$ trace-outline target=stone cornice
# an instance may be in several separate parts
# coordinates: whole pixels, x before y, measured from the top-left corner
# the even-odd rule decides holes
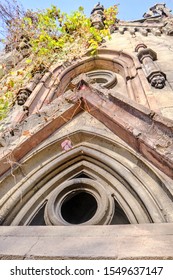
[[[147,36],[149,32],[156,36],[160,36],[161,34],[172,35],[173,33],[173,16],[170,12],[170,10],[165,7],[165,4],[157,4],[149,9],[149,13],[144,13],[144,18],[132,21],[117,21],[114,28],[114,32],[120,31],[119,32],[123,35],[125,31],[129,31],[131,34],[135,34],[135,32],[140,32],[142,35]],[[133,28],[133,33],[132,31]]]

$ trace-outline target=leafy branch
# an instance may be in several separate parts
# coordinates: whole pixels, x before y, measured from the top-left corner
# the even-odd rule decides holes
[[[28,10],[24,13],[17,4],[14,14],[12,10],[6,7],[8,11],[4,17],[4,20],[6,24],[6,30],[7,34],[5,42],[6,46],[11,46],[19,51],[25,57],[23,66],[17,71],[13,71],[13,76],[10,72],[2,82],[2,85],[7,87],[7,90],[0,99],[0,108],[3,113],[0,117],[2,119],[12,104],[11,99],[11,93],[12,91],[13,101],[16,97],[16,92],[28,81],[28,77],[32,78],[35,72],[40,71],[41,67],[45,70],[49,68],[52,63],[57,62],[61,64],[67,61],[71,61],[80,57],[90,48],[94,51],[91,53],[95,54],[104,37],[110,38],[110,26],[115,23],[117,11],[117,5],[104,10],[105,21],[103,30],[99,30],[92,26],[90,19],[85,16],[83,7],[81,7],[76,11],[69,14],[63,12],[55,6],[43,10],[34,11]],[[3,8],[0,3],[0,16],[3,12]],[[10,1],[8,0],[7,3],[9,6]],[[17,1],[13,0],[14,5]],[[23,82],[21,85],[21,79]]]

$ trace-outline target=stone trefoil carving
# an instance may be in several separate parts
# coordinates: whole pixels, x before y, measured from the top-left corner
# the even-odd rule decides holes
[[[112,219],[114,215],[115,208],[113,196],[110,195],[109,191],[103,188],[101,184],[94,180],[87,178],[79,178],[66,181],[53,191],[51,195],[45,208],[44,218],[46,225],[67,225],[76,224],[91,225],[110,224]]]
[[[111,71],[101,70],[94,70],[96,71],[91,71],[85,74],[88,79],[87,83],[88,81],[91,84],[95,84],[95,83],[99,84],[101,88],[105,88],[109,89],[115,87],[117,83],[117,77],[115,73]]]
[[[157,59],[157,54],[151,48],[147,48],[147,46],[143,44],[138,44],[135,49],[136,53],[137,51],[137,56],[139,60],[143,66],[144,71],[147,78],[150,84],[154,87],[160,89],[164,88],[166,80],[166,75],[162,72],[160,70],[154,61]]]

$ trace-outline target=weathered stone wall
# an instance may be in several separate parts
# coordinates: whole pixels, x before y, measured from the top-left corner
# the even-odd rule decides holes
[[[33,227],[35,226],[27,227],[0,227],[0,259],[113,259],[167,259],[173,259],[173,224],[165,224],[152,224],[105,226],[90,226],[80,227],[82,226],[60,227]]]
[[[0,239],[2,244],[0,248],[0,258],[111,258],[115,259],[126,258],[172,258],[173,198],[173,132],[173,50],[172,46],[173,40],[170,33],[165,33],[165,14],[156,19],[154,15],[149,21],[145,19],[130,23],[120,22],[110,41],[105,42],[94,57],[90,55],[90,51],[83,57],[66,65],[53,65],[45,75],[37,77],[35,85],[29,84],[19,93],[23,94],[30,91],[25,101],[15,106],[4,126],[4,131],[0,140],[0,175]],[[71,207],[64,205],[76,195],[82,205],[78,186],[85,197],[90,194],[89,207],[80,221],[75,217],[77,228],[71,220],[75,215],[71,213]],[[114,219],[119,210],[124,211],[124,216],[131,225],[118,226]],[[151,82],[151,75],[158,75],[164,78],[163,88]],[[86,76],[92,76],[94,72],[96,86],[86,80]],[[108,84],[112,78],[114,82],[113,87],[105,87],[99,79]],[[88,211],[94,212],[87,220]],[[63,216],[65,207],[68,215]],[[23,230],[21,225],[28,225]],[[32,225],[43,225],[36,228]],[[142,60],[140,49],[142,49]]]
[[[132,55],[136,57],[135,47],[140,43],[144,44],[149,48],[156,52],[157,56],[157,60],[155,62],[159,67],[162,72],[166,75],[166,86],[162,89],[154,89],[148,82],[149,89],[146,93],[150,100],[150,108],[168,118],[173,119],[173,62],[172,64],[173,58],[173,37],[165,35],[166,34],[161,34],[161,36],[156,36],[151,33],[148,33],[148,36],[144,36],[137,32],[133,36],[127,31],[124,32],[124,34],[120,34],[117,30],[112,36],[112,40],[108,41],[106,45],[109,48],[115,49],[121,52],[127,52]]]

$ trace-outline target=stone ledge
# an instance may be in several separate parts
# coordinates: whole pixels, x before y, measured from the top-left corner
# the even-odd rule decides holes
[[[0,259],[84,259],[173,259],[173,224],[138,224],[136,225],[97,226],[74,226],[66,227],[62,226],[54,227],[44,226],[36,227],[32,226],[28,227],[0,227]]]

